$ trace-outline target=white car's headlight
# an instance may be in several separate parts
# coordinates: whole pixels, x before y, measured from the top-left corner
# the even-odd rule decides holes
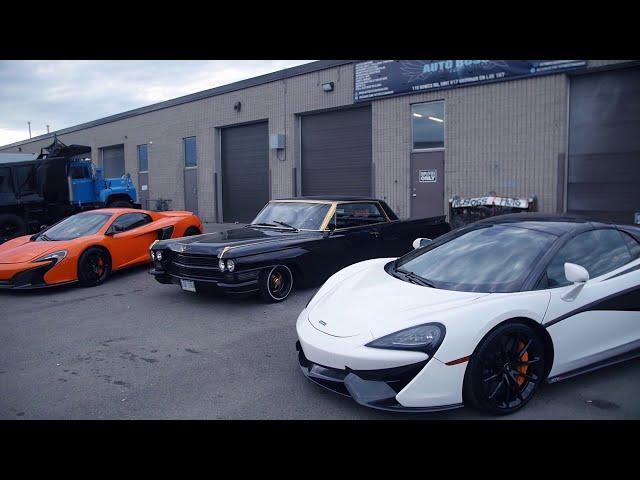
[[[35,260],[32,261],[34,262],[38,262],[53,261],[54,263],[55,264],[59,262],[67,256],[68,252],[67,250],[62,250],[54,252],[45,255]]]
[[[385,336],[366,344],[366,346],[376,348],[421,351],[433,355],[442,342],[445,335],[445,328],[442,324],[436,323],[430,323],[404,329],[399,331]]]

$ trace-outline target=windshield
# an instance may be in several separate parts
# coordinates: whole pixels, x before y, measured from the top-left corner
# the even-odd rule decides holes
[[[50,240],[54,241],[63,240],[69,240],[89,235],[95,234],[107,221],[111,216],[110,214],[100,213],[83,213],[68,218],[46,230],[38,236],[38,240]]]
[[[281,228],[288,228],[292,227],[298,229],[315,230],[319,230],[330,208],[329,204],[302,202],[270,202],[257,216],[250,225],[255,226],[269,226]]]
[[[494,293],[519,291],[525,279],[539,258],[551,247],[556,237],[549,234],[513,226],[496,225],[471,231],[416,256],[411,253],[399,259],[395,270],[414,273],[434,287],[451,290]]]

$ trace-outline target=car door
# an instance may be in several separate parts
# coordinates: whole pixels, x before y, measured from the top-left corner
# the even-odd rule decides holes
[[[552,337],[554,348],[554,364],[549,376],[567,373],[619,355],[636,348],[640,345],[640,246],[631,236],[614,228],[590,230],[574,236],[560,249],[551,261],[541,281],[541,287],[550,289],[551,298],[543,323]],[[590,279],[582,285],[569,283],[564,274],[564,266],[566,262],[578,264],[587,269]]]
[[[140,212],[134,213],[125,213],[116,218],[107,230],[107,238],[105,242],[112,256],[113,268],[120,268],[138,263],[149,261],[149,254],[148,250],[152,242],[158,239],[158,233],[156,228],[152,224],[153,221],[150,215]]]
[[[345,257],[348,265],[372,258],[384,257],[382,250],[382,238],[380,228],[381,222],[385,221],[386,217],[375,202],[355,202],[353,203],[341,203],[336,206],[334,238],[342,238],[345,251]]]

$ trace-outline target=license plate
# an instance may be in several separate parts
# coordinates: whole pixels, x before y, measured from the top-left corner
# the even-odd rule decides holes
[[[186,291],[195,292],[196,292],[194,281],[182,279],[180,280],[181,284],[181,288]]]

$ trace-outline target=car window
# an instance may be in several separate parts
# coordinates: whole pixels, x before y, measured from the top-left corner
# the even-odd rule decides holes
[[[127,213],[129,214],[124,214],[114,221],[111,228],[114,231],[126,231],[134,229],[149,223],[151,223],[152,219],[149,215],[141,213]]]
[[[11,177],[10,172],[11,172],[10,168],[4,167],[6,168],[0,168],[0,193],[13,193],[13,187],[11,183]]]
[[[82,213],[67,218],[42,232],[44,234],[37,238],[40,240],[51,240],[55,241],[64,240],[69,240],[81,237],[96,234],[112,215],[105,213]]]
[[[323,223],[330,208],[329,204],[305,202],[269,202],[255,218],[251,225],[279,227],[283,227],[282,222],[296,228],[310,230],[319,230]]]
[[[626,243],[620,232],[614,229],[599,229],[577,235],[561,248],[554,257],[547,268],[544,288],[553,288],[571,284],[565,277],[564,264],[568,262],[583,266],[589,273],[590,278],[594,278],[613,270],[629,262],[632,258]]]
[[[551,234],[513,226],[495,225],[469,231],[431,249],[413,251],[398,260],[396,266],[399,271],[411,272],[433,283],[436,288],[461,291],[485,292],[490,293],[519,291],[532,269],[557,238]]]
[[[386,221],[386,218],[380,209],[377,203],[362,203],[348,203],[338,204],[336,208],[336,212],[334,220],[337,229],[369,225]]]
[[[621,234],[629,250],[632,260],[634,260],[640,257],[640,243],[633,238],[632,236],[627,233],[621,232]]]

